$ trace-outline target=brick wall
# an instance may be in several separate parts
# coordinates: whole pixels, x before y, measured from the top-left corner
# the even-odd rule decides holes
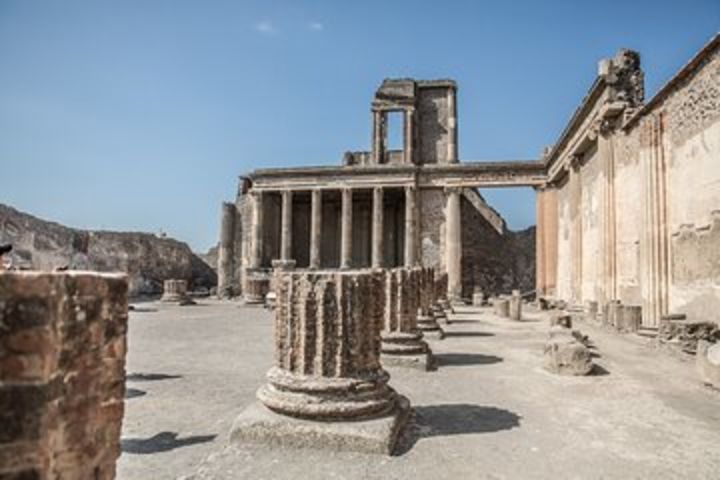
[[[124,406],[127,317],[127,281],[125,276],[80,273],[0,272],[0,479],[113,479],[115,474],[115,463],[120,453],[120,432]]]

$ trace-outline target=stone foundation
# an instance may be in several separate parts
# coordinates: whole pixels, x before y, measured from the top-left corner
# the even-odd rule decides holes
[[[77,272],[70,273],[0,272],[0,424],[0,479],[112,479],[115,475],[115,463],[120,454],[120,432],[124,408],[127,317],[127,281],[126,276]]]
[[[327,271],[323,272],[281,272],[277,276],[277,304],[275,325],[276,365],[267,373],[268,382],[259,389],[257,395],[263,407],[253,406],[238,417],[231,432],[231,439],[280,445],[336,449],[347,449],[391,453],[400,431],[407,422],[409,403],[388,385],[389,375],[380,366],[380,331],[383,325],[384,277],[382,272]]]

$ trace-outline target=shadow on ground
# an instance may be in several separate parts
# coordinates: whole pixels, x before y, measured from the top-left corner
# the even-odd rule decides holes
[[[394,455],[402,455],[408,452],[419,439],[426,438],[456,435],[489,433],[512,429],[520,426],[520,416],[514,412],[496,407],[467,404],[440,404],[442,405],[420,406],[414,407],[414,425],[403,436]]]
[[[127,388],[126,391],[125,395],[125,399],[130,399],[135,398],[146,395],[146,392],[142,390],[133,388]]]
[[[155,373],[132,373],[127,375],[126,380],[129,381],[136,381],[140,382],[147,381],[155,381],[171,379],[175,379],[182,378],[182,375],[174,375]]]
[[[495,364],[503,361],[503,358],[493,355],[489,355],[473,353],[437,353],[435,355],[438,367],[449,366],[461,366],[480,365]]]
[[[214,441],[217,435],[211,435],[193,436],[182,438],[178,438],[178,433],[165,431],[148,438],[137,438],[121,439],[122,452],[134,454],[150,454],[168,451],[187,446]]]
[[[450,331],[445,331],[445,337],[488,337],[496,335],[489,332],[483,332],[461,331],[454,332]]]

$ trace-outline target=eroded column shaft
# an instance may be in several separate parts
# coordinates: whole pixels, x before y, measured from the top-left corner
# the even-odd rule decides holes
[[[460,189],[456,188],[450,188],[447,194],[446,221],[446,266],[448,278],[448,297],[451,301],[460,299],[462,295],[462,273],[461,268],[462,248],[461,225],[461,196]]]
[[[322,218],[322,191],[318,189],[312,191],[311,196],[311,222],[310,245],[310,267],[315,269],[320,268],[321,262],[321,240]]]
[[[342,190],[341,223],[341,252],[340,267],[345,269],[350,268],[352,261],[352,202],[353,204],[352,190],[348,188]]]
[[[373,191],[372,222],[372,233],[371,238],[372,242],[371,255],[371,266],[374,268],[379,268],[383,266],[384,246],[384,231],[383,227],[384,217],[384,204],[383,191],[382,187],[375,187]]]

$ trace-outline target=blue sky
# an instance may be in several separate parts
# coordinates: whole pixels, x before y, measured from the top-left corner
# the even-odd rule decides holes
[[[75,227],[121,230],[165,231],[203,251],[216,241],[221,200],[234,198],[238,174],[260,167],[339,164],[344,150],[368,149],[370,134],[369,101],[383,77],[454,78],[459,82],[459,135],[461,160],[536,159],[543,146],[553,143],[595,77],[597,61],[624,46],[641,51],[648,94],[652,94],[719,29],[720,4],[717,0],[653,1],[383,1],[181,1],[175,0],[71,1],[0,0],[0,202]],[[534,194],[531,189],[482,191],[513,229],[534,224]]]

